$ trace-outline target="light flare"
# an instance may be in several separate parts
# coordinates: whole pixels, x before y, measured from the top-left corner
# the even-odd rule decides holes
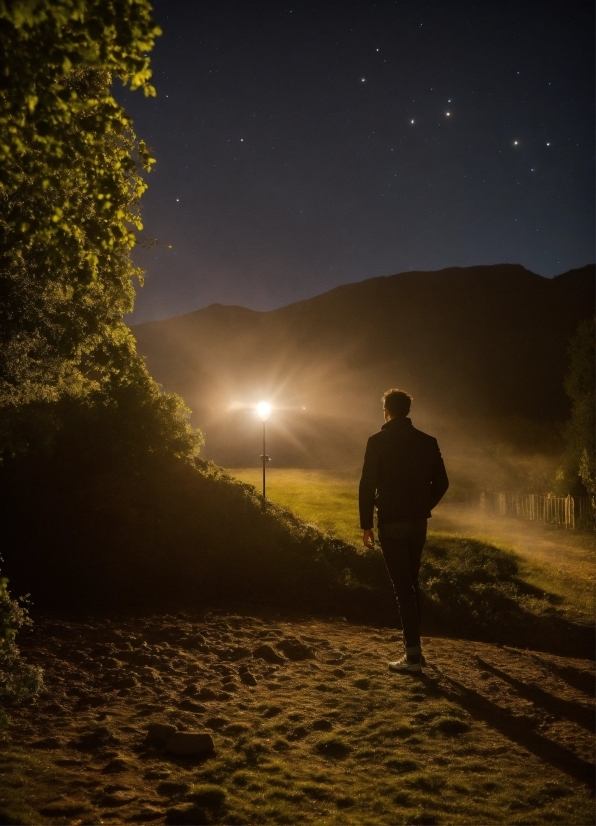
[[[264,421],[270,417],[272,411],[272,407],[268,402],[264,401],[260,401],[255,408],[259,417]]]

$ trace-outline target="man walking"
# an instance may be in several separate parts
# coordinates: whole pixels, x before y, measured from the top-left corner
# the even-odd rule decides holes
[[[426,539],[427,519],[448,488],[449,483],[438,444],[436,439],[414,428],[408,416],[412,399],[405,391],[390,388],[382,397],[385,423],[379,432],[368,439],[359,491],[360,519],[364,546],[374,548],[373,516],[375,503],[378,509],[379,538],[387,569],[392,581],[401,618],[406,655],[397,661],[389,663],[390,670],[400,673],[421,671],[422,661],[418,578],[422,552]]]

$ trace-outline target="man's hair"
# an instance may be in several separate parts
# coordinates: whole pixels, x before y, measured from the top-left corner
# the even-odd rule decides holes
[[[382,398],[383,406],[389,413],[391,417],[407,416],[410,411],[412,397],[404,391],[396,388],[391,388],[384,393]]]

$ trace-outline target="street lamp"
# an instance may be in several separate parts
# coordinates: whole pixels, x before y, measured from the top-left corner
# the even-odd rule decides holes
[[[263,498],[266,499],[266,464],[270,461],[270,457],[266,453],[266,421],[271,414],[272,410],[271,405],[264,401],[260,401],[256,406],[256,410],[263,423],[263,453],[261,457],[262,461],[262,476]]]

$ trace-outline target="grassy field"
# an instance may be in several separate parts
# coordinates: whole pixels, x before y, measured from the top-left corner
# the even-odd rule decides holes
[[[277,504],[290,510],[301,518],[349,542],[360,545],[362,533],[359,527],[358,506],[357,499],[358,479],[348,474],[339,474],[325,471],[277,468],[270,468],[267,472],[267,496]],[[260,468],[235,468],[227,471],[233,476],[256,487],[261,491],[262,477]]]
[[[514,550],[520,556],[520,570],[525,581],[558,597],[561,609],[574,621],[591,622],[594,615],[595,585],[595,557],[593,536],[587,533],[567,531],[524,521],[497,517],[457,503],[450,503],[448,494],[445,501],[438,507],[429,525],[429,539],[445,534],[473,537],[507,550]],[[358,506],[358,476],[313,470],[270,468],[267,474],[267,496],[274,502],[290,510],[306,521],[360,547],[362,533],[359,527]],[[261,489],[261,468],[229,469],[230,474]]]
[[[589,662],[479,642],[468,643],[463,657],[460,641],[435,637],[424,640],[428,663],[423,675],[400,676],[389,673],[385,663],[398,653],[402,637],[394,629],[279,615],[213,614],[182,615],[39,621],[24,641],[25,655],[43,663],[47,688],[38,702],[11,709],[11,724],[0,737],[0,824],[103,824],[136,823],[187,824],[323,824],[345,826],[368,824],[593,824],[592,678]],[[211,734],[215,752],[203,759],[175,756],[160,744],[147,743],[146,734],[151,723],[163,723],[184,731]]]

